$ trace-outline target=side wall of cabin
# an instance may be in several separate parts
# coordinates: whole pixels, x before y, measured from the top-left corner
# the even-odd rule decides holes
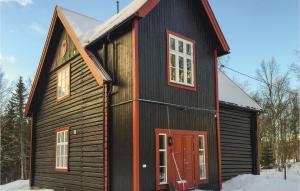
[[[33,148],[32,165],[32,183],[34,187],[49,188],[57,190],[102,190],[104,185],[103,178],[104,174],[103,133],[103,103],[104,99],[103,92],[103,87],[100,87],[93,76],[76,49],[71,40],[63,28],[59,20],[50,43],[49,52],[47,56],[44,71],[42,77],[42,82],[39,86],[37,91],[39,96],[35,98],[36,101],[33,112]],[[59,172],[55,170],[56,158],[56,129],[65,127],[69,127],[69,152],[68,167],[70,169],[66,172]],[[70,96],[63,100],[57,102],[57,70],[68,64],[70,65]],[[64,57],[60,56],[61,52],[61,44],[64,39],[67,41],[67,51]]]
[[[257,166],[257,135],[256,137],[257,129],[257,116],[256,112],[246,109],[239,108],[239,107],[221,103],[220,106],[220,115],[221,149],[222,173],[222,180],[225,181],[231,178],[241,174],[258,174],[259,172]]]
[[[109,39],[105,38],[102,41],[98,42],[91,48],[102,62],[105,69],[115,81],[113,83],[114,87],[110,88],[109,107],[109,123],[108,127],[109,135],[108,139],[109,145],[108,151],[109,153],[108,159],[109,163],[109,186],[112,191],[125,190],[133,190],[133,177],[132,136],[132,92],[132,64],[133,60],[131,23],[126,24],[115,32],[109,35]]]
[[[139,26],[138,30],[139,40],[138,48],[139,54],[139,67],[140,99],[156,101],[200,108],[208,110],[193,110],[176,108],[169,106],[170,129],[200,131],[208,131],[208,157],[209,183],[201,185],[200,188],[218,190],[218,167],[216,125],[215,115],[216,103],[214,54],[213,54],[216,44],[211,28],[206,17],[205,12],[199,1],[189,0],[184,1],[178,0],[169,0],[167,1],[162,1],[145,17],[139,21]],[[168,129],[167,105],[150,103],[140,100],[140,120],[139,132],[140,140],[140,190],[156,190],[156,159],[155,128]],[[196,91],[190,91],[169,86],[167,82],[167,38],[166,29],[179,34],[195,41],[196,79]],[[146,164],[146,168],[141,167]]]

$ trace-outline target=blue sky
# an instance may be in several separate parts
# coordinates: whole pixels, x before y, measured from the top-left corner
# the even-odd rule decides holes
[[[225,36],[231,48],[231,53],[228,59],[228,66],[252,76],[256,76],[255,72],[262,60],[270,60],[273,56],[279,64],[282,71],[287,71],[289,65],[297,60],[296,50],[299,50],[299,0],[209,0]],[[57,4],[61,6],[96,18],[100,20],[105,20],[115,14],[115,0],[104,1],[90,0],[0,0],[0,23],[1,27],[0,38],[0,66],[5,73],[5,77],[12,82],[20,75],[33,78],[40,58],[55,5]],[[241,82],[248,80],[249,84],[253,87],[256,82],[231,72],[227,72],[231,77]],[[131,0],[120,0],[120,7],[122,8],[128,4]],[[299,84],[293,79],[293,87]]]

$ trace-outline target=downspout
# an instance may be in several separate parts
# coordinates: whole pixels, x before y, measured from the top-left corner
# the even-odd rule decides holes
[[[109,124],[109,119],[108,117],[110,113],[110,84],[112,83],[105,83],[104,86],[104,126],[104,191],[106,191],[110,190],[109,183],[110,180],[109,175],[109,165],[110,167],[108,160],[109,162],[109,146],[107,145],[111,145],[109,143],[109,133],[108,129],[110,122]]]
[[[112,82],[115,83],[116,81],[116,45],[115,41],[111,40],[110,33],[109,35],[108,33],[107,38],[108,43],[112,43],[113,49],[113,54],[112,69]],[[107,47],[106,48],[106,52],[105,54],[107,59]],[[106,65],[108,65],[107,62],[107,60],[106,61]]]

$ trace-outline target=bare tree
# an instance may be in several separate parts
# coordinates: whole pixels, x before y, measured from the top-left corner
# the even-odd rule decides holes
[[[289,82],[289,73],[281,74],[278,67],[278,65],[273,57],[272,60],[268,62],[263,61],[260,68],[257,72],[258,79],[263,82],[260,88],[259,92],[261,103],[264,109],[264,113],[262,114],[262,118],[261,139],[262,145],[272,145],[277,164],[284,164],[291,155],[295,148],[290,144],[290,140],[294,140],[293,136],[295,135],[298,136],[299,129],[297,120],[295,118],[295,107],[299,109],[299,105],[295,96],[292,92]],[[291,120],[295,121],[292,125]],[[290,118],[294,115],[293,119]],[[291,130],[294,128],[296,130]]]

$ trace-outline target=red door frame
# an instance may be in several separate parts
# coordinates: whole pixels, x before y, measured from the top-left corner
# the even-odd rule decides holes
[[[173,146],[169,146],[168,143],[168,137],[172,136],[173,138],[174,134],[179,135],[193,135],[194,137],[194,146],[196,146],[197,147],[193,150],[197,152],[199,151],[199,142],[197,138],[201,135],[203,135],[205,139],[205,156],[206,164],[205,162],[206,168],[206,179],[200,180],[199,167],[199,159],[198,154],[194,154],[195,160],[194,159],[195,165],[194,163],[195,171],[195,175],[196,185],[194,185],[198,187],[200,185],[204,184],[208,184],[209,182],[208,175],[209,177],[208,170],[208,140],[207,131],[200,131],[180,130],[176,130],[160,129],[156,128],[155,131],[156,154],[156,190],[160,190],[167,189],[169,188],[169,184],[164,184],[160,185],[159,182],[160,181],[159,174],[160,170],[159,169],[159,140],[158,135],[161,134],[166,134],[167,142],[167,159],[168,157],[167,164],[170,164],[173,160],[174,159],[170,156],[171,150]],[[168,174],[172,174],[176,173],[177,175],[176,169],[169,169],[169,165],[167,165],[168,171],[167,169]],[[169,172],[171,171],[172,173]]]

